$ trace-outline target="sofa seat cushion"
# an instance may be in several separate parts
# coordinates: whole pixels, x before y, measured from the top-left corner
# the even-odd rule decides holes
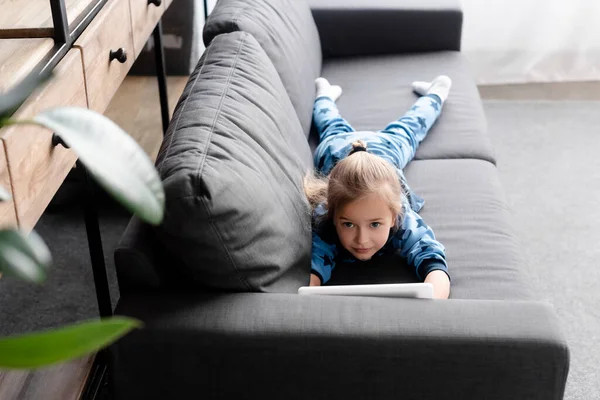
[[[522,255],[518,240],[510,223],[512,216],[506,204],[504,194],[495,167],[487,161],[464,159],[460,160],[424,160],[411,162],[405,170],[407,178],[413,189],[425,199],[425,205],[419,214],[433,230],[437,239],[445,246],[449,272],[452,280],[450,299],[519,300],[529,300],[533,298],[530,285],[525,279],[526,264]],[[331,284],[411,282],[416,282],[415,275],[399,257],[395,257],[370,265],[344,264],[337,266],[332,275]]]
[[[412,92],[411,83],[417,80],[431,80],[439,75],[446,74],[453,80],[453,85],[441,116],[419,148],[416,154],[415,159],[474,158],[495,162],[493,150],[486,131],[486,122],[479,94],[465,57],[460,52],[436,52],[428,53],[325,60],[322,75],[332,83],[342,85],[343,93],[338,102],[341,113],[356,130],[381,130],[390,122],[403,115],[412,105],[418,97]]]
[[[312,118],[312,109],[315,91],[314,82],[321,70],[322,64],[321,48],[318,31],[309,7],[305,0],[219,0],[205,25],[203,35],[204,42],[207,46],[219,34],[237,31],[244,31],[253,35],[264,49],[273,63],[281,78],[298,115],[306,136],[309,134]]]
[[[278,74],[262,48],[250,34],[237,32],[216,37],[202,57],[182,94],[157,159],[157,166],[165,187],[166,205],[164,221],[156,230],[159,241],[182,261],[181,278],[185,281],[223,290],[246,291],[294,292],[309,279],[311,244],[309,207],[302,188],[302,178],[312,163],[311,154],[300,124]]]

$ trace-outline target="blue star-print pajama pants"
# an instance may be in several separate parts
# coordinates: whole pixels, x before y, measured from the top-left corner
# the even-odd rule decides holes
[[[441,113],[442,105],[441,99],[436,95],[427,95],[419,98],[408,112],[398,119],[390,123],[382,130],[374,132],[356,132],[351,126],[341,115],[334,101],[327,97],[320,97],[315,100],[313,111],[313,119],[320,138],[320,143],[315,152],[314,159],[314,164],[317,170],[326,176],[338,161],[346,157],[352,148],[352,142],[360,139],[366,142],[369,153],[377,155],[391,162],[398,170],[402,170],[413,158],[418,147]]]

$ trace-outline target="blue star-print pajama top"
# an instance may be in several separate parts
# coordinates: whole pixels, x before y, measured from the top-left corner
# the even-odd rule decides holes
[[[346,157],[352,148],[352,143],[359,139],[367,143],[367,151],[386,160],[394,165],[405,194],[402,208],[403,214],[397,231],[390,231],[390,236],[387,242],[374,258],[388,252],[398,252],[415,271],[417,278],[423,281],[432,270],[442,270],[448,274],[444,246],[435,239],[434,233],[418,214],[425,201],[410,190],[402,170],[413,157],[419,145],[441,113],[442,103],[437,95],[426,95],[418,99],[414,105],[405,115],[389,124],[382,130],[375,132],[368,131],[356,132],[346,120],[342,118],[334,101],[327,97],[320,97],[315,100],[313,111],[313,118],[320,137],[320,143],[315,152],[314,163],[317,170],[324,175],[328,175],[338,161]],[[331,221],[319,222],[327,212],[323,204],[313,211],[314,226],[313,233],[311,272],[320,277],[322,284],[328,281],[337,261],[360,262],[342,247],[332,225]]]

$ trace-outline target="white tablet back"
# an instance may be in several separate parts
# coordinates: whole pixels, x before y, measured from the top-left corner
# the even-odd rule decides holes
[[[298,289],[298,294],[303,295],[331,295],[354,296],[389,297],[420,298],[433,299],[433,285],[430,283],[405,283],[403,284],[384,284],[362,285],[319,286],[303,286]]]

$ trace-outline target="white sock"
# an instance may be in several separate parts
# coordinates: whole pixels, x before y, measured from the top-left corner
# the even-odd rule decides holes
[[[420,95],[423,96],[427,94],[427,92],[431,86],[431,82],[417,81],[416,81],[412,83],[413,92],[414,91]]]
[[[324,78],[320,77],[315,80],[316,88],[316,98],[324,96],[331,98],[334,102],[341,96],[342,92],[342,88],[337,85],[332,85]]]
[[[444,104],[448,96],[452,83],[451,79],[447,76],[443,75],[440,75],[431,82],[416,81],[412,83],[412,87],[415,92],[421,95],[434,94],[438,96]]]

